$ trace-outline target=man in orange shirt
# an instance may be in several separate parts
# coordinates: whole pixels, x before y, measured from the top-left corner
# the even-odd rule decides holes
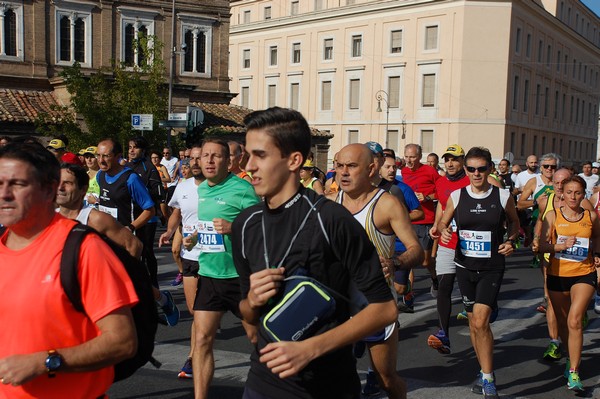
[[[12,299],[0,304],[0,324],[6,328],[0,329],[0,398],[102,398],[114,379],[113,364],[133,356],[137,349],[136,332],[130,309],[138,300],[135,290],[122,264],[100,237],[92,234],[87,236],[82,243],[79,258],[79,280],[85,313],[77,312],[67,298],[60,281],[60,263],[66,237],[76,222],[55,213],[54,202],[60,177],[59,162],[39,144],[12,143],[0,149],[0,224],[6,227],[0,235],[0,290]],[[19,275],[19,284],[9,283]]]

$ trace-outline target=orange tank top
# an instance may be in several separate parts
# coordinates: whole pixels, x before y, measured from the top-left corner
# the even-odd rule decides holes
[[[591,249],[592,226],[591,215],[588,210],[584,210],[582,217],[577,221],[569,221],[563,216],[562,208],[555,210],[556,218],[554,224],[555,233],[552,240],[553,244],[564,242],[567,237],[577,236],[576,244],[569,249],[553,254],[547,272],[550,275],[565,277],[573,277],[585,275],[595,271]]]

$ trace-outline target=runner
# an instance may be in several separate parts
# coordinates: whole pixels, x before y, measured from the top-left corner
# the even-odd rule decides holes
[[[447,245],[452,238],[453,228],[449,225],[454,217],[456,224],[458,242],[455,253],[456,275],[463,300],[468,315],[471,340],[481,369],[480,376],[472,390],[478,393],[480,389],[485,398],[498,398],[493,371],[493,335],[490,327],[489,320],[500,289],[505,267],[505,257],[514,252],[514,241],[518,235],[519,224],[513,200],[508,191],[499,189],[488,182],[491,162],[491,155],[488,149],[473,146],[465,156],[465,168],[471,184],[451,194],[437,229],[441,234],[440,240]],[[503,240],[505,220],[508,224],[508,240]]]
[[[597,214],[581,207],[581,202],[585,197],[586,183],[579,175],[563,181],[563,192],[565,205],[548,213],[542,225],[542,232],[540,242],[540,251],[550,253],[550,265],[547,272],[547,284],[549,297],[556,315],[559,334],[563,342],[567,342],[569,358],[567,358],[564,376],[568,379],[567,386],[569,390],[583,391],[584,389],[579,377],[579,370],[583,341],[583,333],[582,318],[595,291],[597,283],[596,268],[600,267],[600,225]]]
[[[357,374],[351,344],[381,329],[397,320],[397,311],[389,288],[386,284],[376,250],[368,239],[365,231],[346,209],[301,186],[299,172],[310,149],[310,129],[305,119],[296,111],[276,107],[249,114],[245,120],[247,128],[246,143],[250,157],[246,167],[253,177],[253,184],[258,194],[264,197],[264,202],[245,211],[235,220],[233,242],[235,263],[240,275],[242,290],[241,310],[246,321],[259,327],[258,344],[251,357],[251,363],[243,398],[317,398],[358,399],[360,395],[360,381]],[[261,318],[280,300],[278,293],[288,284],[283,278],[298,269],[297,265],[303,265],[315,280],[342,295],[349,296],[349,282],[354,282],[370,303],[350,319],[349,305],[345,299],[336,296],[333,316],[313,335],[297,342],[285,341],[275,342],[261,322]]]

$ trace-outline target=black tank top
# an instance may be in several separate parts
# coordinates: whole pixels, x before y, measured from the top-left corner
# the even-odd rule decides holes
[[[457,234],[459,238],[455,253],[455,261],[458,265],[471,270],[502,270],[505,266],[505,256],[498,254],[498,247],[503,241],[505,216],[505,212],[500,199],[500,192],[498,187],[492,186],[491,194],[484,198],[473,198],[468,192],[466,188],[461,188],[458,204],[454,213],[454,219],[457,225]]]
[[[109,184],[106,180],[106,173],[102,171],[98,171],[98,181],[100,189],[99,204],[99,210],[112,215],[116,219],[124,226],[127,226],[141,214],[142,209],[135,205],[131,194],[127,186],[127,181],[131,173],[136,173],[129,169],[125,169],[121,175],[113,183]]]

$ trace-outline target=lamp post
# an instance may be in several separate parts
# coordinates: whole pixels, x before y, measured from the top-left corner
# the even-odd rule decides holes
[[[171,45],[171,51],[170,70],[169,81],[168,104],[168,114],[172,113],[172,96],[174,73],[175,65],[176,47],[175,42],[176,44],[175,36],[176,32],[175,11],[175,0],[172,0],[172,21],[171,32],[172,36]],[[169,128],[167,135],[167,147],[170,148],[172,131],[172,128]]]
[[[376,98],[378,102],[376,112],[382,112],[381,103],[381,101],[384,101],[386,106],[386,141],[389,131],[388,132],[389,124],[389,95],[386,91],[382,90],[378,90],[376,94]]]

